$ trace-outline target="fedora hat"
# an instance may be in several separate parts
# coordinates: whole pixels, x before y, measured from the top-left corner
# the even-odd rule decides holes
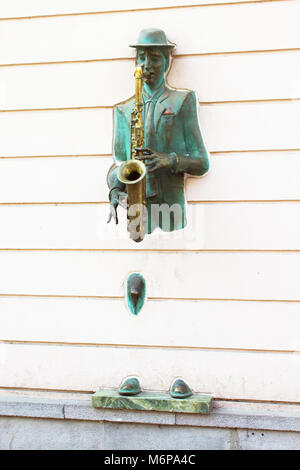
[[[174,48],[176,44],[169,43],[169,42],[164,31],[159,29],[151,28],[147,29],[143,29],[140,33],[136,44],[130,45],[129,47],[137,48],[138,47],[163,47]]]

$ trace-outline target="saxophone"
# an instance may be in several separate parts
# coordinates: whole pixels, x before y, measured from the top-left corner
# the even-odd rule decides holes
[[[146,204],[146,166],[142,161],[136,160],[136,157],[142,154],[142,148],[144,144],[144,129],[142,117],[143,106],[142,99],[142,83],[143,73],[141,67],[136,67],[134,72],[135,82],[135,107],[131,115],[131,130],[130,153],[130,160],[122,163],[118,170],[117,177],[122,183],[126,184],[127,200],[127,229],[130,234],[130,238],[136,242],[140,242],[144,239],[146,232],[147,217]]]

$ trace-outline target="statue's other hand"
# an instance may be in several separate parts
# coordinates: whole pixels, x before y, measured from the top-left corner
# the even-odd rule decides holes
[[[174,163],[174,155],[171,155],[154,151],[153,151],[149,148],[143,148],[143,155],[137,156],[136,159],[140,160],[145,161],[146,166],[149,173],[156,171],[157,169],[164,168],[172,168]]]
[[[122,198],[124,199],[127,195],[127,194],[123,192],[116,188],[117,189],[115,189],[111,191],[110,202],[110,208],[107,223],[111,223],[110,222],[112,218],[114,219],[116,224],[118,224],[118,221],[117,208],[119,204],[124,208],[127,209],[127,205]]]
[[[117,208],[117,204],[114,203],[116,202],[111,202],[109,212],[107,223],[110,223],[111,219],[114,218],[116,224],[118,224]]]

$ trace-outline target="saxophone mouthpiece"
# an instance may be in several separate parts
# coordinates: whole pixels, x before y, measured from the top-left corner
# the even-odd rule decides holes
[[[134,76],[136,79],[140,79],[143,78],[143,72],[142,67],[136,67],[135,69]]]

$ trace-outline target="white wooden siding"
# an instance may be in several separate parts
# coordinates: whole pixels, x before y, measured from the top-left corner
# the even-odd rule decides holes
[[[141,244],[137,244],[130,240],[126,229],[126,210],[119,209],[119,225],[107,224],[109,208],[107,204],[22,205],[10,206],[0,205],[0,248],[49,249],[82,249],[99,250],[103,249],[160,250],[300,250],[300,201],[292,203],[243,203],[189,204],[187,212],[188,226],[182,231],[170,234],[157,230]]]
[[[98,106],[110,106],[127,98],[134,93],[133,73],[134,65],[134,60],[112,61],[28,66],[24,67],[0,67],[0,72],[2,91],[0,95],[0,109],[30,109]],[[170,85],[179,88],[185,88],[196,90],[200,102],[205,102],[270,99],[294,99],[300,97],[300,50],[269,53],[263,53],[182,57],[175,57],[168,79]],[[51,82],[46,91],[43,84]]]
[[[172,252],[168,253],[154,252],[128,252],[88,251],[68,251],[0,251],[0,277],[1,293],[5,294],[93,296],[115,297],[124,296],[123,283],[129,272],[141,270],[147,280],[149,296],[159,298],[183,298],[283,300],[300,300],[299,280],[300,272],[300,253],[270,252]]]
[[[213,155],[210,162],[211,166],[210,172],[203,177],[188,177],[186,187],[186,196],[189,201],[247,201],[300,200],[299,174],[300,170],[300,151],[256,152],[219,154]],[[18,203],[107,202],[107,191],[106,174],[112,163],[112,157],[81,157],[68,157],[22,158],[0,158],[0,203]]]
[[[106,154],[112,151],[112,109],[96,109],[71,110],[51,111],[17,112],[0,113],[0,127],[1,155],[6,156],[78,154]],[[200,109],[200,120],[202,124],[203,134],[208,147],[212,151],[288,149],[300,149],[300,135],[299,131],[300,113],[300,102],[284,101],[267,103],[246,103],[202,105]],[[17,140],[15,136],[16,128],[19,130]]]
[[[232,51],[245,51],[296,48],[300,46],[298,20],[300,12],[300,1],[292,1],[224,5],[165,10],[139,11],[115,14],[71,16],[30,20],[14,20],[1,22],[1,42],[7,45],[0,50],[0,64],[43,62],[133,57],[134,51],[128,48],[128,44],[134,43],[139,29],[150,27],[163,27],[168,34],[169,41],[177,43],[176,54],[193,54]],[[278,34],[284,25],[289,25],[284,30],[284,34]],[[16,36],[22,40],[16,41]]]
[[[95,0],[27,2],[12,0],[1,2],[0,11],[0,99],[0,238],[0,387],[76,390],[91,391],[99,386],[117,387],[126,374],[139,374],[146,389],[167,390],[174,376],[184,376],[195,390],[211,392],[218,398],[300,402],[299,382],[300,260],[299,176],[300,166],[300,64],[299,1],[245,2],[205,6],[202,1],[188,2],[174,0],[112,1],[106,7]],[[186,187],[189,223],[187,229],[171,235],[157,232],[138,246],[128,239],[125,226],[125,211],[120,211],[120,226],[106,225],[107,205],[106,173],[112,162],[112,105],[133,94],[133,51],[126,46],[135,40],[139,29],[154,26],[164,28],[170,40],[178,44],[169,78],[169,85],[196,90],[199,98],[201,126],[208,148],[212,153],[210,173],[202,178],[188,178]],[[124,281],[128,273],[140,269],[146,277],[149,301],[137,318],[129,314],[124,303]],[[37,16],[32,19],[16,19],[27,16]]]
[[[253,350],[300,351],[300,342],[298,333],[300,325],[300,304],[295,302],[208,301],[172,300],[149,300],[142,311],[138,316],[131,315],[127,310],[123,299],[68,298],[18,297],[8,297],[0,296],[1,315],[6,319],[1,328],[1,341],[67,343],[107,345],[132,345],[136,346],[202,348]],[[183,310],[186,314],[183,321]]]
[[[26,387],[48,389],[75,390],[94,390],[99,387],[118,387],[123,377],[132,374],[138,374],[145,389],[168,390],[174,378],[180,376],[188,377],[191,387],[197,392],[209,392],[213,390],[216,397],[262,400],[300,401],[299,388],[295,388],[295,372],[300,369],[299,354],[292,353],[256,352],[206,351],[158,349],[103,347],[105,348],[44,345],[5,345],[6,366],[2,373],[2,380],[10,387]]]
[[[123,0],[112,0],[108,3],[98,0],[42,0],[25,0],[3,0],[0,6],[0,17],[3,18],[31,16],[46,15],[70,14],[94,12],[119,11],[148,8],[160,8],[176,6],[186,6],[185,0],[126,0],[126,4]],[[232,3],[232,0],[189,0],[187,5],[195,5],[221,3]],[[245,0],[235,0],[234,3],[245,2]]]

